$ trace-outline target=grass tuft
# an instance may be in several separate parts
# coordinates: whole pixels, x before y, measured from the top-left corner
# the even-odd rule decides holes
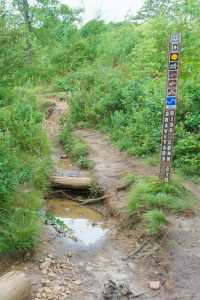
[[[166,217],[163,211],[162,210],[154,209],[149,211],[144,214],[144,220],[146,221],[147,225],[147,233],[150,235],[155,236],[159,236],[163,234],[165,232],[166,228],[166,227],[169,222]]]
[[[193,201],[192,197],[189,191],[183,187],[180,183],[174,181],[169,183],[165,183],[157,179],[138,176],[138,177],[133,176],[135,183],[130,194],[128,203],[127,204],[127,209],[130,214],[137,220],[141,220],[145,223],[148,234],[155,235],[159,235],[165,231],[167,223],[168,223],[165,214],[170,213],[178,213],[185,212],[191,209]]]
[[[191,209],[191,204],[190,193],[182,186],[179,183],[175,182],[168,183],[164,183],[157,179],[151,178],[138,178],[134,187],[130,195],[128,205],[128,209],[132,215],[142,208],[142,210],[147,210],[153,208],[159,208],[171,210],[175,212],[181,212]]]
[[[61,118],[60,125],[60,133],[59,135],[60,141],[63,145],[65,149],[65,150],[69,155],[76,163],[80,168],[85,169],[91,169],[93,166],[93,162],[87,158],[89,152],[89,148],[88,147],[84,142],[82,138],[73,133],[73,127],[70,119],[70,115],[66,114]]]

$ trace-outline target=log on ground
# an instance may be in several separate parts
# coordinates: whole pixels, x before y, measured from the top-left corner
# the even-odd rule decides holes
[[[0,299],[3,300],[26,300],[30,299],[31,295],[31,283],[24,273],[22,272],[17,271],[13,272],[10,272],[1,277],[0,278]]]
[[[58,176],[54,176],[52,179],[52,183],[53,187],[57,188],[72,189],[83,190],[87,189],[91,187],[91,178],[83,177],[70,177]]]

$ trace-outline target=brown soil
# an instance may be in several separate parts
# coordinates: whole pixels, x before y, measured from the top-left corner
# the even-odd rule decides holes
[[[153,295],[155,299],[167,299],[196,300],[200,299],[199,283],[200,281],[200,242],[199,236],[200,232],[200,207],[199,203],[200,197],[200,186],[189,182],[183,182],[186,187],[193,193],[197,200],[193,213],[188,215],[171,216],[171,225],[166,236],[157,243],[151,245],[149,249],[146,249],[139,254],[135,261],[136,265],[136,271],[141,283],[145,283],[149,280],[160,280],[162,287],[157,295]],[[115,146],[111,144],[107,137],[101,133],[89,130],[79,130],[77,131],[91,148],[90,157],[95,163],[94,167],[97,178],[104,188],[106,193],[123,183],[124,174],[131,172],[147,176],[158,176],[158,168],[146,165],[134,157],[130,157],[124,153],[117,150]],[[127,192],[123,191],[113,198],[109,202],[113,208],[121,208],[125,206],[126,200]],[[126,247],[129,242],[126,240]]]

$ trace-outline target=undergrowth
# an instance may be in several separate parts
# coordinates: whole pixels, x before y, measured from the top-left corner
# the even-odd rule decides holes
[[[60,141],[63,145],[65,150],[76,164],[81,168],[84,169],[91,169],[93,166],[93,162],[87,158],[89,152],[89,148],[88,147],[84,142],[82,138],[74,133],[73,130],[73,126],[69,115],[64,113],[60,121],[60,133],[59,135]]]
[[[187,211],[191,209],[193,201],[190,192],[183,187],[180,183],[176,182],[164,183],[158,179],[138,176],[129,176],[129,182],[132,177],[132,181],[134,184],[131,192],[130,193],[129,200],[127,204],[127,210],[130,215],[132,215],[135,221],[142,221],[145,227],[148,234],[153,235],[159,235],[163,233],[167,226],[168,222],[167,215],[175,213],[182,213]]]
[[[42,128],[43,115],[39,109],[39,105],[33,92],[28,90],[24,91],[20,88],[16,94],[16,88],[12,92],[12,96],[9,104],[0,107],[0,202],[0,254],[5,254],[15,252],[23,252],[33,247],[37,241],[41,232],[40,209],[43,204],[43,194],[48,184],[48,176],[51,172],[50,155],[50,145],[45,132]]]

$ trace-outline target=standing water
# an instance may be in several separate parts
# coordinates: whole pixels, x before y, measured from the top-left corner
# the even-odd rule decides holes
[[[49,206],[49,210],[53,216],[64,222],[64,224],[68,226],[73,230],[73,234],[77,240],[80,246],[90,246],[94,244],[98,241],[105,235],[107,231],[106,227],[105,222],[101,214],[94,210],[88,207],[83,206],[76,202],[71,200],[65,200],[61,198],[55,198],[48,201]]]

